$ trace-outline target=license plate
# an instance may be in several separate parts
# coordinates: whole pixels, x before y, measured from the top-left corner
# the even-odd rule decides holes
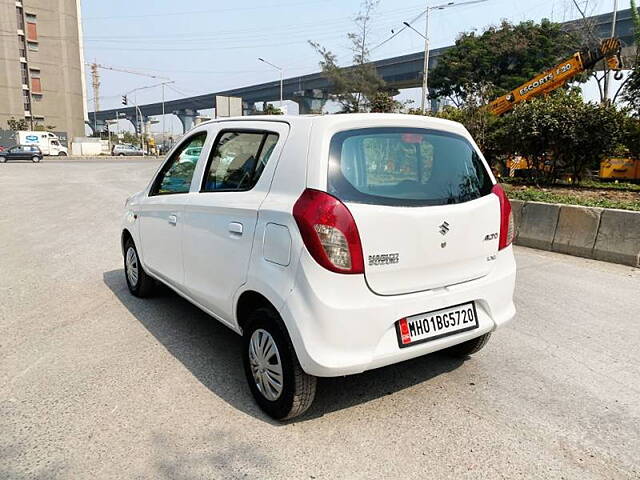
[[[454,334],[478,328],[478,318],[476,308],[473,302],[466,303],[404,318],[396,322],[396,329],[399,346],[401,348],[433,340]]]

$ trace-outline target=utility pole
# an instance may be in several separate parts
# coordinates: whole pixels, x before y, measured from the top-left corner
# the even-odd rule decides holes
[[[258,58],[258,60],[269,65],[278,70],[279,70],[280,74],[280,106],[281,112],[283,109],[283,68],[280,67],[262,58]]]
[[[163,83],[162,86],[162,138],[162,150],[164,150],[165,142],[165,83]]]
[[[166,77],[151,74],[143,72],[100,64],[95,61],[92,63],[87,63],[91,70],[94,96],[94,131],[97,130],[97,122],[96,113],[100,110],[99,99],[99,90],[100,86],[99,75],[99,69],[111,70],[112,71],[119,72],[156,79],[167,80],[163,85],[163,137],[164,135],[164,85],[175,82]],[[136,102],[136,116],[138,113],[139,109]],[[132,93],[141,88],[128,92]],[[140,120],[142,120],[142,116],[140,114]],[[136,122],[136,128],[139,126]],[[141,87],[144,88],[151,88],[149,87]]]
[[[428,78],[429,56],[429,29],[430,11],[431,9],[427,3],[426,14],[425,26],[424,41],[424,53],[423,76],[422,88],[421,109],[422,114],[425,115],[426,111],[426,104],[429,93],[428,92]]]
[[[99,100],[100,78],[98,68],[98,64],[95,62],[90,65],[92,80],[92,85],[94,100],[94,133],[98,132],[97,131],[97,117],[96,113],[100,110]]]
[[[425,27],[425,33],[423,34],[417,30],[408,22],[403,22],[404,26],[412,30],[422,37],[425,39],[424,49],[424,54],[423,75],[422,88],[421,111],[423,115],[426,113],[426,104],[429,95],[428,90],[428,69],[430,49],[429,38],[429,30],[430,14],[432,10],[441,10],[452,7],[461,6],[485,2],[486,0],[473,0],[465,2],[457,3],[453,1],[430,7],[427,0],[426,10],[422,13],[426,14]]]

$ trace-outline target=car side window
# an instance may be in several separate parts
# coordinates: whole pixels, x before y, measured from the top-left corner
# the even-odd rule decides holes
[[[249,131],[232,131],[228,130],[220,133],[210,155],[201,191],[205,192],[226,191],[246,191],[252,189],[259,179],[278,141],[278,134],[269,132]]]
[[[206,132],[201,132],[194,135],[187,140],[179,147],[165,164],[158,175],[150,192],[150,195],[158,195],[188,193],[195,168],[201,153],[207,136]]]

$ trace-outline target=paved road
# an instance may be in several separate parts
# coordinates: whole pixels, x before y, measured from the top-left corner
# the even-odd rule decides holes
[[[487,349],[464,363],[435,355],[352,377],[320,380],[318,398],[306,418],[283,426],[269,420],[254,405],[242,374],[237,336],[167,290],[151,300],[138,300],[127,294],[119,248],[119,217],[125,197],[146,184],[158,160],[110,159],[0,165],[0,478],[221,478],[369,479],[380,478],[517,478],[616,479],[640,477],[640,270],[527,249],[518,248],[517,321],[495,334]]]

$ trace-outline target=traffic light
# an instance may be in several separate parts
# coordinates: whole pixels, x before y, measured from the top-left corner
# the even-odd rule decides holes
[[[128,102],[127,95],[123,95],[122,98],[122,104],[124,105],[128,105]]]

